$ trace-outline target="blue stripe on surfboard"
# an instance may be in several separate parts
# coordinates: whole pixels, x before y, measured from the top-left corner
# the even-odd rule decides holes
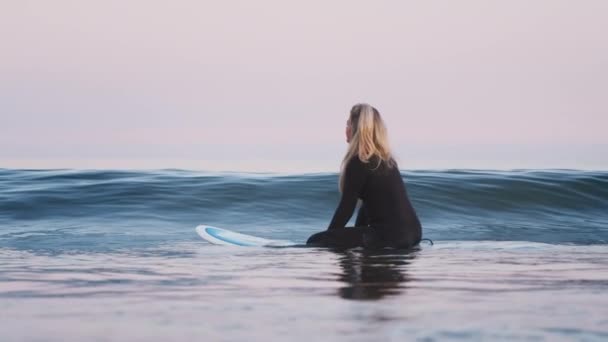
[[[222,230],[211,227],[206,227],[205,230],[207,233],[213,237],[226,242],[240,246],[257,246],[257,244],[250,244],[232,239],[228,238],[227,237],[222,235]]]

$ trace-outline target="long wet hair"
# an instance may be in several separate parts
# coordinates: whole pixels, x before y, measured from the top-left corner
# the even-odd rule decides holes
[[[360,103],[353,106],[350,112],[350,119],[352,137],[341,166],[341,170],[339,186],[342,192],[344,174],[346,166],[351,159],[356,156],[364,163],[368,163],[372,159],[378,163],[373,168],[378,168],[383,163],[390,168],[395,166],[396,164],[392,156],[389,144],[387,130],[378,110],[370,105],[365,103]]]

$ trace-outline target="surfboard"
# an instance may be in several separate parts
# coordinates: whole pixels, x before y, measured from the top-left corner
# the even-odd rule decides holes
[[[245,234],[234,232],[229,230],[211,226],[203,225],[198,225],[195,230],[200,237],[212,244],[216,245],[239,246],[262,247],[285,247],[298,245],[296,243],[284,240],[277,240],[267,239]]]

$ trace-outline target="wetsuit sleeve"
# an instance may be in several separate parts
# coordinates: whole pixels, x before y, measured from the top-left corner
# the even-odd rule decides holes
[[[352,216],[362,189],[366,180],[367,172],[364,164],[355,156],[348,163],[344,172],[344,184],[341,199],[328,228],[329,229],[344,228]]]
[[[355,226],[367,226],[369,225],[369,221],[365,209],[364,205],[360,205],[362,206],[359,208],[358,214],[356,220]]]

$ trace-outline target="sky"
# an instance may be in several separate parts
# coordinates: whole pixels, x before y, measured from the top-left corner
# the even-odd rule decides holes
[[[365,101],[379,109],[386,122],[394,151],[402,169],[487,168],[493,169],[542,168],[608,169],[608,0],[422,1],[359,1],[355,0],[159,1],[152,0],[30,1],[0,2],[0,168],[178,168],[245,171],[336,171],[346,148],[344,129],[351,105]]]

